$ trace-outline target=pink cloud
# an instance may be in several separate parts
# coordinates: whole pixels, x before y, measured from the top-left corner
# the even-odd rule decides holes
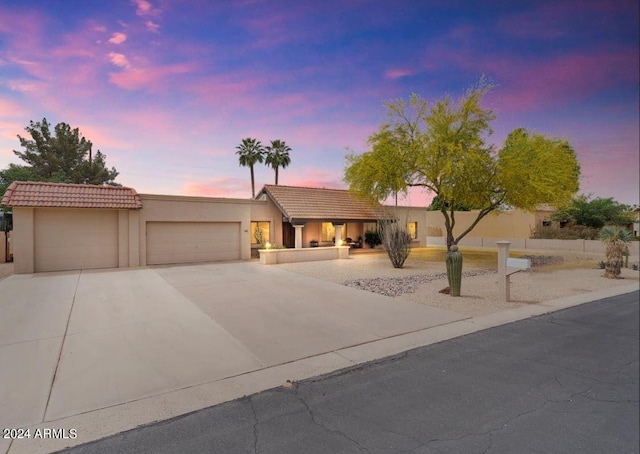
[[[110,52],[108,55],[109,59],[113,65],[123,68],[128,68],[130,67],[130,63],[127,58],[124,54],[114,52]]]
[[[119,136],[116,131],[89,123],[81,122],[76,124],[71,124],[71,128],[78,128],[84,137],[92,142],[94,147],[94,152],[99,149],[101,150],[110,157],[109,152],[110,149],[123,148],[127,147],[128,143]],[[109,164],[109,159],[107,163]]]
[[[155,23],[152,21],[148,21],[145,23],[146,29],[152,32],[157,33],[159,32],[160,25]]]
[[[248,179],[240,179],[226,176],[222,176],[204,181],[186,183],[180,191],[181,195],[212,197],[243,198],[250,198],[251,194],[250,184]]]
[[[266,83],[264,76],[257,75],[253,72],[237,72],[223,75],[217,75],[202,77],[192,82],[186,89],[197,96],[200,103],[217,107],[228,104],[233,104],[235,108],[246,109],[250,110],[255,108],[256,102],[255,91]]]
[[[323,170],[313,167],[302,167],[294,173],[287,168],[280,172],[279,183],[284,185],[336,189],[344,189],[347,187],[342,180],[342,175],[332,170]],[[272,178],[269,178],[268,184],[273,184]]]
[[[575,21],[576,15],[576,4],[573,0],[542,3],[535,9],[518,13],[502,18],[498,21],[498,27],[511,37],[525,38],[529,37],[542,38],[551,40],[571,33],[571,23]],[[598,15],[602,16],[619,13],[625,9],[624,2],[612,2],[608,0],[584,0],[580,2],[579,14],[582,19],[588,15]],[[638,14],[632,10],[629,10],[629,14]],[[634,2],[627,2],[627,7]]]
[[[145,16],[149,15],[156,16],[161,13],[160,9],[154,8],[152,4],[145,0],[132,0],[132,4],[136,7],[136,14],[139,16]]]
[[[485,57],[483,53],[472,52],[471,47],[461,46],[455,52],[451,51],[452,43],[439,43],[427,50],[423,66],[428,70],[436,69],[433,62],[438,62],[437,69],[446,66],[461,68],[468,72],[487,75],[489,79],[497,82],[498,86],[490,98],[505,111],[524,111],[534,109],[545,109],[596,94],[603,89],[618,86],[622,83],[639,83],[639,60],[637,48],[599,48],[575,51],[551,57],[533,57],[529,58],[505,56],[497,56]]]
[[[129,68],[124,71],[116,73],[110,73],[109,77],[109,81],[118,87],[129,90],[146,89],[157,90],[163,88],[167,88],[166,80],[170,77],[175,75],[186,74],[193,70],[194,66],[190,64],[176,64],[164,66],[152,66],[144,68]]]
[[[6,99],[0,98],[0,118],[8,117],[13,118],[13,117],[23,115],[26,111],[20,103]]]
[[[501,108],[509,111],[545,108],[592,95],[602,89],[626,83],[637,83],[639,62],[637,49],[600,49],[566,55],[544,60],[540,59],[516,61],[507,59],[478,62],[477,67],[487,70],[496,75],[500,85],[495,95]]]
[[[127,39],[127,35],[123,33],[119,32],[115,32],[117,33],[113,33],[111,37],[108,41],[109,43],[114,44],[120,44],[126,41]]]
[[[11,90],[24,93],[41,91],[44,87],[44,84],[38,81],[30,79],[29,80],[19,79],[15,79],[7,81],[7,85]]]
[[[416,73],[412,70],[406,69],[396,68],[394,69],[390,69],[385,72],[385,76],[388,80],[389,79],[393,80],[412,75]]]
[[[281,44],[300,40],[311,41],[319,40],[322,35],[315,27],[307,27],[301,19],[313,14],[319,14],[318,5],[312,2],[304,2],[292,3],[286,9],[275,10],[270,2],[261,2],[250,6],[248,17],[243,23],[248,33],[256,37],[253,47],[262,48],[268,48],[275,47]],[[338,29],[332,29],[332,33],[338,33]]]
[[[0,112],[4,112],[0,115],[0,155],[5,155],[12,158],[16,158],[11,150],[19,148],[19,143],[16,135],[24,135],[24,128],[27,123],[25,119],[25,124],[21,124],[18,119],[26,118],[26,112],[18,105],[12,102],[0,100]],[[3,113],[5,112],[11,112],[11,116]],[[0,165],[0,168],[4,168],[5,166]]]

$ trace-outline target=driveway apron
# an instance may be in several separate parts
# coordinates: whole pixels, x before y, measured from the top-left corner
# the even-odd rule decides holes
[[[0,410],[0,422],[3,427],[13,427],[39,423],[138,400],[340,349],[460,320],[463,316],[453,312],[398,300],[303,276],[274,267],[260,266],[255,261],[117,270],[104,270],[12,276],[0,282]]]

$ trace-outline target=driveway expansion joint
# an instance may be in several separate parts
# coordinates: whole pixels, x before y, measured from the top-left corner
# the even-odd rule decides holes
[[[46,416],[53,391],[55,384],[58,371],[63,352],[65,341],[66,340],[71,318],[74,306],[76,301],[76,297],[82,273],[81,269],[78,274],[75,287],[71,305],[65,326],[65,330],[63,335],[55,368],[51,382],[50,388],[48,394],[46,403],[41,422],[43,424],[46,420]]]

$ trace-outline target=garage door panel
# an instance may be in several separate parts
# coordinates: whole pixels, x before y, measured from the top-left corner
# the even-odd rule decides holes
[[[107,268],[118,266],[118,212],[113,210],[94,210],[36,209],[35,214],[35,270],[39,272],[44,271]]]
[[[146,227],[147,235],[147,265],[160,264],[193,263],[200,262],[234,260],[240,260],[240,222],[148,222]]]

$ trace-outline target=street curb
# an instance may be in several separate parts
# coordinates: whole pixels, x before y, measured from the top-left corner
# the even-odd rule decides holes
[[[41,439],[15,440],[10,444],[0,442],[0,451],[9,454],[32,454],[47,453],[83,444],[142,426],[169,419],[177,418],[199,410],[283,385],[288,381],[294,382],[330,373],[402,353],[406,351],[434,344],[475,332],[540,315],[549,313],[605,298],[639,291],[639,283],[634,283],[552,300],[462,320],[418,331],[382,339],[255,371],[186,388],[147,398],[35,425],[29,427],[32,433],[39,429],[51,428],[77,431],[77,439]]]

